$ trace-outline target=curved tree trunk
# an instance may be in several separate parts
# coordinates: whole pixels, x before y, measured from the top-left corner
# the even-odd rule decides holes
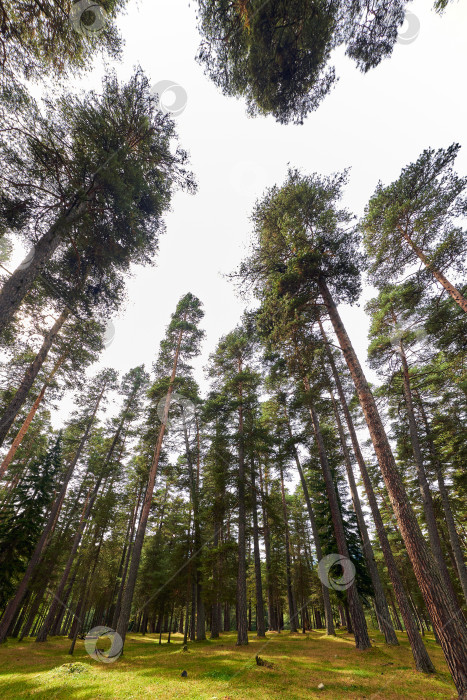
[[[395,515],[421,591],[437,633],[448,665],[460,697],[467,698],[467,628],[461,612],[446,589],[437,567],[422,534],[399,473],[374,398],[324,278],[319,279],[319,288],[352,377],[366,421]]]

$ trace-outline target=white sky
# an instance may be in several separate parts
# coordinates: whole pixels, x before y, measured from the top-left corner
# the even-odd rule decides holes
[[[311,114],[302,126],[276,124],[273,118],[247,118],[243,101],[224,97],[203,73],[202,68],[194,61],[200,39],[196,26],[194,6],[189,7],[187,0],[130,0],[126,13],[117,22],[125,42],[123,61],[115,65],[121,79],[127,79],[139,62],[153,83],[170,79],[184,87],[188,95],[187,108],[176,120],[181,145],[190,152],[191,165],[200,186],[195,197],[179,192],[173,199],[172,211],[167,217],[167,234],[162,238],[155,268],[136,268],[128,286],[129,303],[113,320],[116,331],[114,342],[103,352],[98,366],[112,366],[122,373],[143,362],[149,370],[166,326],[180,296],[190,290],[204,302],[206,338],[202,357],[196,363],[197,380],[205,387],[202,368],[220,336],[234,328],[244,308],[241,300],[237,298],[232,284],[221,275],[235,269],[244,256],[250,233],[249,215],[255,200],[266,187],[284,181],[288,165],[326,174],[352,166],[344,204],[360,216],[379,179],[386,183],[396,178],[402,167],[416,159],[425,147],[446,147],[455,140],[463,144],[466,125],[465,72],[467,65],[466,4],[453,2],[441,18],[431,8],[431,2],[413,2],[409,8],[420,20],[420,34],[411,44],[395,46],[392,57],[364,76],[340,49],[333,60],[341,80],[315,113]],[[341,308],[342,316],[362,362],[366,357],[368,322],[362,307]],[[91,72],[74,85],[99,88],[104,65],[98,57]],[[467,148],[457,159],[457,169],[464,175],[467,171]],[[23,257],[19,249],[9,264],[11,270]],[[363,301],[373,295],[366,287]]]

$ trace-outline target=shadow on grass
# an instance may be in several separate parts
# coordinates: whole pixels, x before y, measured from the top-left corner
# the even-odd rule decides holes
[[[279,700],[373,698],[378,700],[391,698],[417,700],[427,697],[445,700],[455,696],[449,692],[453,687],[439,648],[428,643],[436,666],[443,672],[427,678],[413,670],[413,661],[407,641],[400,634],[401,647],[385,647],[383,637],[373,630],[371,637],[376,639],[374,646],[365,652],[356,651],[352,636],[343,631],[336,637],[328,637],[321,630],[305,634],[268,634],[267,639],[260,639],[250,632],[250,645],[236,647],[236,633],[223,633],[219,639],[188,643],[188,652],[183,652],[183,637],[176,634],[168,645],[165,638],[160,646],[158,634],[128,635],[124,655],[114,664],[99,663],[88,658],[81,641],[72,658],[66,654],[69,642],[65,637],[53,638],[42,646],[29,639],[19,644],[12,640],[0,650],[0,697],[4,700],[21,700],[26,697],[49,698],[60,700],[90,700],[96,698],[115,700],[119,698],[205,700],[211,697],[261,700],[272,698]],[[89,672],[61,676],[60,666],[72,662],[89,667]],[[255,654],[274,664],[271,668],[256,665]],[[321,681],[325,686],[323,693],[317,689]],[[186,678],[180,677],[183,670],[188,672]]]
[[[73,698],[77,700],[94,700],[101,695],[101,689],[98,683],[89,684],[89,680],[84,682],[84,679],[80,679],[82,683],[79,687],[72,687],[68,682],[61,685],[54,684],[46,690],[41,682],[34,683],[32,679],[10,681],[2,681],[0,688],[0,694],[3,700],[21,700],[24,698],[36,697],[41,699],[46,698],[62,699],[69,698]]]

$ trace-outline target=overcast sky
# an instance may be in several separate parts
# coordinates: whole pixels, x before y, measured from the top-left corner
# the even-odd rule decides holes
[[[463,144],[466,125],[465,71],[467,66],[466,4],[453,2],[442,17],[435,14],[428,1],[408,5],[421,24],[417,38],[396,45],[392,57],[364,76],[340,49],[333,59],[340,81],[316,112],[310,115],[302,126],[276,124],[273,118],[247,118],[243,101],[224,97],[203,73],[195,58],[199,44],[194,5],[185,0],[131,0],[117,23],[125,41],[123,60],[115,65],[121,79],[127,79],[139,63],[154,84],[167,79],[186,89],[187,107],[176,119],[181,145],[187,149],[200,187],[197,195],[175,194],[171,212],[166,216],[167,232],[160,240],[160,251],[154,268],[134,268],[134,276],[128,283],[128,305],[114,318],[115,338],[102,355],[99,366],[111,366],[122,372],[144,362],[150,369],[166,326],[180,296],[189,291],[198,296],[204,304],[206,337],[201,358],[196,363],[197,380],[206,388],[202,369],[220,336],[230,331],[237,323],[244,308],[231,283],[221,275],[235,269],[244,256],[250,235],[249,215],[255,200],[267,186],[283,182],[289,164],[306,172],[330,173],[352,167],[344,204],[359,216],[379,180],[390,182],[427,147],[446,147],[455,140]],[[368,323],[362,303],[373,294],[366,286],[360,307],[340,309],[362,362],[366,356]],[[104,69],[102,60],[97,57],[89,74],[73,85],[98,88]],[[457,158],[457,169],[464,175],[467,171],[467,148]],[[23,253],[17,250],[9,268],[20,261]],[[415,19],[401,31],[413,33]]]

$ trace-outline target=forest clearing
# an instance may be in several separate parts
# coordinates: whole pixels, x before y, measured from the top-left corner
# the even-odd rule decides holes
[[[342,631],[330,638],[320,631],[305,634],[267,634],[267,641],[253,638],[248,648],[236,647],[234,633],[223,633],[218,640],[208,640],[191,645],[188,653],[182,651],[184,637],[178,633],[173,636],[168,650],[165,637],[159,646],[158,635],[128,635],[128,648],[117,664],[94,664],[81,647],[77,647],[72,663],[62,639],[54,638],[38,650],[30,641],[9,645],[0,658],[0,694],[6,700],[27,697],[74,698],[84,700],[98,698],[182,698],[197,700],[243,700],[247,698],[254,700],[295,700],[325,698],[332,700],[393,700],[430,698],[444,700],[457,697],[441,652],[429,634],[426,641],[437,670],[436,675],[427,678],[413,673],[410,650],[400,634],[401,646],[396,650],[386,646],[380,632],[375,632],[372,651],[362,653],[355,650],[351,636]],[[255,659],[257,653],[273,664],[272,668],[257,666]],[[66,668],[70,663],[83,666],[70,673]],[[180,677],[185,669],[187,678]]]

